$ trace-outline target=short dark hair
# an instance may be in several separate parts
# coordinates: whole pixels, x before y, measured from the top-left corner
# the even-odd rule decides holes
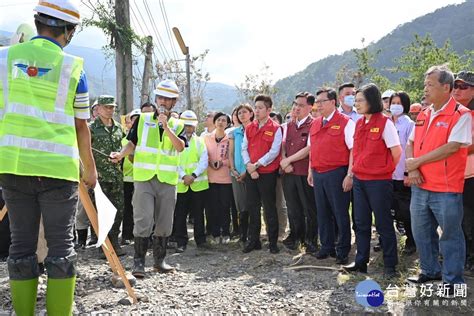
[[[389,100],[389,104],[392,104],[392,99],[396,97],[399,97],[401,101],[401,105],[403,106],[403,113],[407,114],[410,110],[410,107],[411,103],[409,95],[405,92],[404,91],[400,91],[392,94]]]
[[[270,114],[270,118],[272,118],[276,117],[280,125],[283,123],[283,119],[282,115],[278,112],[271,112]]]
[[[224,116],[225,116],[227,120],[227,122],[228,126],[231,122],[230,116],[225,113],[221,112],[217,112],[214,116],[213,121],[214,125],[216,121],[219,117]]]
[[[153,104],[149,102],[146,102],[142,104],[140,108],[141,110],[145,107],[151,107],[156,109],[156,106]]]
[[[341,84],[338,88],[338,94],[340,94],[341,90],[343,90],[345,88],[355,88],[355,85],[353,83],[348,82]]]
[[[383,105],[380,91],[376,85],[372,83],[369,83],[360,88],[356,90],[356,94],[358,93],[362,93],[368,104],[368,114],[372,114],[382,112],[383,110]]]
[[[336,107],[338,106],[337,95],[336,91],[332,88],[322,87],[324,88],[320,88],[316,93],[316,96],[318,96],[322,93],[327,93],[327,96],[329,100],[335,100],[335,103]]]
[[[42,23],[36,19],[35,20],[35,24],[37,31],[38,34],[42,34],[42,33],[46,32],[50,33],[53,37],[57,38],[63,34],[64,34],[65,30],[65,28],[69,31],[70,31],[76,27],[76,25],[67,23],[65,26],[60,27],[47,25]],[[64,21],[48,15],[39,13],[39,16],[50,20],[54,20],[58,21],[59,24],[64,24]]]
[[[236,109],[237,115],[237,119],[240,124],[242,124],[238,116],[238,112],[242,109],[246,109],[252,114],[250,120],[251,121],[255,120],[254,119],[254,109],[247,103],[243,104],[240,104]]]
[[[312,104],[313,106],[315,101],[315,97],[314,95],[309,93],[307,96],[307,104],[312,106]]]
[[[441,84],[449,84],[450,88],[450,92],[453,90],[454,86],[454,76],[452,72],[447,66],[448,65],[437,65],[431,67],[426,71],[425,76],[425,77],[430,75],[434,73],[437,73],[439,77],[437,81]]]
[[[270,96],[262,94],[258,95],[257,95],[254,100],[255,103],[259,101],[263,101],[267,109],[272,108],[273,104],[272,98]]]

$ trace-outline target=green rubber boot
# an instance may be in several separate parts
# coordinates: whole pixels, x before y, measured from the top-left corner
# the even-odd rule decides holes
[[[46,303],[47,312],[48,316],[67,316],[72,315],[73,304],[74,300],[74,293],[76,277],[75,276],[71,278],[62,279],[58,279],[48,278],[47,284]]]
[[[33,316],[35,313],[35,309],[37,297],[37,292],[38,278],[33,279],[25,280],[10,280],[10,285],[12,300],[13,307],[16,315],[21,316]]]

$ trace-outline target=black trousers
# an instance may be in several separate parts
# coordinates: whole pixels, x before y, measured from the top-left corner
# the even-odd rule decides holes
[[[10,232],[9,223],[9,219],[8,212],[4,217],[2,221],[0,221],[0,258],[4,258],[8,257],[9,253],[9,248],[11,243]],[[2,191],[0,188],[0,210],[2,210],[5,204],[5,203],[2,196]]]
[[[405,245],[405,247],[414,247],[415,243],[411,227],[410,203],[411,199],[411,188],[404,185],[403,180],[393,180],[393,187],[394,191],[393,196],[394,202],[393,200],[392,206],[395,211],[395,219],[403,223],[405,230],[407,238]]]
[[[206,239],[204,221],[204,205],[208,190],[197,192],[188,189],[188,191],[184,193],[177,193],[177,200],[174,214],[173,231],[172,235],[179,246],[187,245],[189,239],[187,232],[187,218],[189,214],[192,214],[194,221],[194,238],[197,245],[205,243]]]
[[[230,219],[232,192],[232,188],[231,184],[225,184],[209,183],[208,199],[209,201],[211,221],[211,233],[213,237],[226,236],[230,236]]]
[[[290,228],[292,229],[291,234],[295,240],[311,244],[316,244],[318,237],[318,228],[315,198],[313,189],[307,182],[307,176],[294,175],[290,174],[285,174],[283,177],[283,189],[288,211],[288,217],[291,223]]]
[[[278,234],[279,228],[277,211],[276,206],[276,188],[277,172],[269,173],[259,174],[259,178],[254,180],[248,173],[245,179],[247,192],[247,202],[246,206],[249,212],[249,241],[252,243],[256,243],[260,242],[261,222],[261,208],[263,203],[265,220],[267,225],[266,229],[270,244],[272,245],[276,245],[278,238]]]
[[[463,220],[462,224],[466,242],[466,257],[474,261],[474,214],[474,178],[469,178],[465,180],[464,186],[463,203],[464,211]]]
[[[123,186],[124,200],[124,208],[122,228],[122,239],[130,240],[134,238],[133,233],[134,222],[133,219],[133,210],[132,201],[134,189],[134,182],[124,182]]]

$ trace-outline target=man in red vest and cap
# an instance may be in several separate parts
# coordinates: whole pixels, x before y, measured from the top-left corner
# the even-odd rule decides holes
[[[431,105],[418,114],[414,130],[410,136],[406,152],[406,167],[409,179],[412,185],[411,216],[414,237],[420,257],[421,274],[416,277],[408,278],[408,281],[419,283],[442,279],[449,294],[454,294],[454,284],[464,283],[463,272],[465,257],[465,241],[461,225],[463,214],[463,208],[462,197],[467,154],[467,148],[472,142],[471,124],[472,118],[469,110],[457,102],[452,96],[454,81],[453,73],[445,66],[433,66],[425,73],[424,92],[426,99]],[[443,263],[441,267],[438,257],[439,250],[443,257]],[[437,230],[438,225],[442,230],[442,234],[438,237]]]

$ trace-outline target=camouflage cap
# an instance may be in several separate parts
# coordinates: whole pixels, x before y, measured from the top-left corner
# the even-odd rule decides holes
[[[468,71],[461,71],[456,74],[455,81],[462,81],[472,86],[474,86],[474,72]]]
[[[102,105],[117,106],[117,103],[116,105],[114,96],[108,95],[100,95],[97,100],[97,104]]]

